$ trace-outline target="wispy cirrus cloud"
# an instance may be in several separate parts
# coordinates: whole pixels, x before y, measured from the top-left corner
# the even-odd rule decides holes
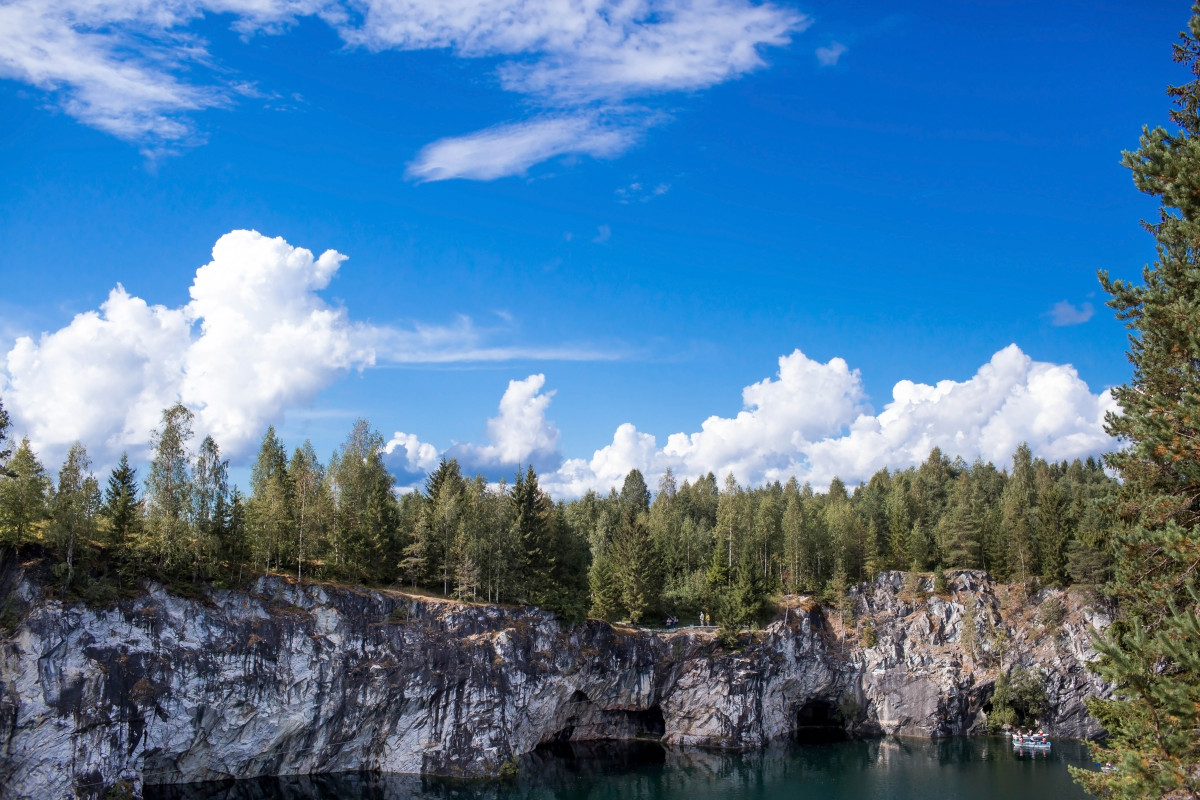
[[[20,336],[0,363],[0,388],[18,431],[29,436],[40,453],[56,458],[75,440],[85,441],[101,459],[111,459],[124,449],[142,449],[163,408],[180,400],[197,412],[197,432],[212,435],[233,455],[243,452],[270,422],[278,423],[289,409],[309,403],[317,393],[351,370],[394,364],[435,364],[515,360],[583,360],[615,358],[614,353],[572,346],[511,346],[498,343],[504,331],[483,329],[464,316],[449,325],[376,325],[354,320],[346,308],[328,303],[318,292],[328,287],[346,257],[331,249],[316,257],[310,250],[242,229],[222,236],[213,248],[212,260],[196,271],[188,303],[174,308],[148,303],[117,285],[98,309],[80,313],[66,326],[38,337]],[[409,442],[410,457],[418,466],[428,463],[429,450]]]
[[[832,66],[836,65],[841,57],[848,49],[846,45],[840,42],[835,41],[826,46],[819,47],[815,50],[815,54],[820,65],[825,66]]]
[[[637,202],[645,203],[656,197],[660,197],[670,191],[672,185],[660,182],[651,187],[644,184],[640,181],[633,181],[628,186],[620,187],[614,191],[619,203],[626,204]]]
[[[433,181],[457,178],[488,180],[523,173],[530,167],[549,158],[570,153],[602,158],[616,156],[628,149],[636,138],[637,130],[629,125],[607,125],[596,120],[594,114],[570,117],[548,117],[526,122],[500,126],[464,136],[442,139],[423,148],[407,170],[408,178],[419,181]]]
[[[184,0],[11,0],[0,5],[0,76],[41,88],[66,112],[82,122],[153,151],[198,142],[194,112],[233,104],[251,87],[254,76],[229,77],[214,64],[205,41],[196,33],[197,21],[207,16],[228,15],[232,28],[245,37],[283,34],[301,18],[314,17],[331,26],[349,46],[372,51],[445,49],[458,58],[503,58],[497,74],[502,87],[534,102],[533,118],[441,140],[423,149],[408,170],[419,182],[452,178],[487,179],[521,173],[534,163],[568,153],[610,158],[633,145],[642,129],[665,118],[647,110],[627,108],[630,99],[666,92],[707,88],[764,66],[761,48],[784,45],[811,23],[808,17],[786,8],[752,0],[591,0],[579,3],[554,0]]]

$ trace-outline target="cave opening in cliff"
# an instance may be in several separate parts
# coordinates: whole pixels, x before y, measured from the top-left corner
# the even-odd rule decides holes
[[[843,741],[849,738],[844,726],[841,714],[836,704],[828,700],[814,699],[801,706],[796,716],[795,740],[802,743],[821,743]]]
[[[637,736],[647,738],[661,738],[665,733],[665,720],[660,705],[655,704],[644,710],[630,712],[637,730]]]
[[[542,746],[552,746],[585,741],[637,741],[657,743],[666,732],[665,719],[660,705],[654,704],[644,709],[597,709],[589,703],[573,699],[564,709],[567,713],[560,719],[560,728],[545,736],[542,741]]]

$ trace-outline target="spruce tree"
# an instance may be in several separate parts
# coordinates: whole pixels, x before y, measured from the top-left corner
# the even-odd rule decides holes
[[[38,459],[26,437],[20,443],[6,465],[9,475],[0,481],[0,544],[21,545],[31,540],[48,514],[47,502],[51,487],[51,483],[44,467]]]
[[[652,541],[646,525],[646,515],[636,510],[637,505],[622,503],[613,537],[613,567],[616,580],[621,592],[621,600],[633,623],[638,623],[654,608],[659,583]]]
[[[510,496],[513,532],[522,554],[521,558],[523,599],[530,604],[541,605],[554,589],[555,555],[552,545],[552,532],[548,523],[549,502],[540,489],[533,467],[529,466],[524,476],[518,472]]]
[[[636,469],[631,469],[624,480],[620,494],[620,500],[622,504],[631,508],[637,513],[648,513],[650,508],[650,493],[641,472]]]
[[[768,599],[769,590],[758,561],[750,550],[744,550],[738,566],[735,580],[729,596],[733,622],[739,627],[756,624],[766,616],[769,609]]]
[[[888,538],[891,555],[891,565],[893,569],[906,569],[911,562],[910,543],[913,521],[911,502],[908,489],[909,475],[899,475],[893,481],[885,503],[885,508],[888,520]]]
[[[1195,798],[1200,796],[1200,635],[1196,571],[1200,561],[1200,371],[1200,118],[1200,7],[1196,5],[1188,28],[1175,47],[1175,60],[1188,66],[1194,80],[1168,90],[1177,105],[1170,117],[1177,130],[1144,128],[1139,150],[1123,154],[1138,189],[1161,200],[1159,220],[1144,225],[1156,240],[1158,260],[1144,268],[1141,285],[1099,275],[1113,308],[1131,331],[1129,357],[1134,367],[1132,381],[1112,391],[1122,411],[1107,418],[1107,430],[1124,444],[1105,461],[1124,478],[1117,495],[1117,512],[1125,523],[1112,531],[1118,556],[1110,588],[1122,612],[1097,646],[1103,656],[1094,669],[1116,687],[1111,700],[1091,699],[1088,706],[1109,732],[1110,738],[1092,754],[1119,767],[1110,774],[1076,770],[1075,777],[1094,795],[1118,798]]]
[[[287,469],[287,456],[283,442],[279,439],[273,426],[269,426],[262,440],[258,455],[252,468],[250,481],[251,494],[247,504],[247,524],[255,562],[262,561],[264,571],[270,572],[273,561],[277,569],[282,565],[285,550],[290,550],[291,541],[292,485]]]
[[[449,595],[451,583],[460,554],[456,552],[456,543],[460,527],[460,519],[466,485],[456,460],[443,458],[436,470],[430,474],[426,482],[425,502],[421,522],[421,536],[425,543],[424,548],[427,560],[431,558],[437,566],[437,576],[441,581],[443,595]]]
[[[600,619],[615,620],[622,610],[621,599],[621,588],[618,584],[609,543],[605,543],[593,551],[593,561],[589,576],[591,603],[589,614]]]
[[[982,529],[979,510],[968,474],[964,471],[955,481],[949,497],[949,507],[939,523],[939,540],[946,564],[953,568],[977,568],[981,565]]]
[[[140,531],[142,519],[142,504],[138,497],[138,488],[135,469],[130,465],[127,453],[123,453],[118,463],[109,476],[100,515],[107,521],[107,542],[114,552],[121,553],[130,543],[130,539]]]

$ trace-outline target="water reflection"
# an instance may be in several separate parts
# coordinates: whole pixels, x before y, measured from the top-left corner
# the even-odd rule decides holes
[[[782,745],[747,753],[671,748],[645,743],[562,744],[542,749],[523,759],[520,778],[513,782],[455,781],[410,776],[355,773],[147,788],[146,800],[471,800],[749,800],[971,800],[1018,797],[1022,800],[1081,800],[1087,796],[1071,782],[1066,766],[1089,764],[1083,743],[1058,741],[1050,752],[1016,752],[1006,738],[954,738],[935,741],[908,739],[863,740],[819,745]]]

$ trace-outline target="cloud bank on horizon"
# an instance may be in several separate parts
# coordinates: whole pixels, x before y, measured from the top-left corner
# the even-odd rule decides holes
[[[351,370],[387,363],[436,363],[522,359],[585,360],[614,357],[582,348],[505,347],[488,343],[489,335],[464,318],[454,325],[401,327],[361,323],[320,296],[347,257],[330,249],[320,255],[244,229],[220,237],[209,261],[195,272],[188,304],[173,308],[149,304],[118,285],[98,310],[81,313],[60,330],[18,339],[4,359],[0,387],[18,435],[27,435],[49,464],[78,439],[86,444],[100,463],[112,463],[123,449],[142,454],[164,407],[180,400],[197,412],[197,435],[211,434],[234,459],[249,454],[269,424],[279,424],[289,410],[302,407]],[[793,476],[823,488],[835,475],[854,484],[883,467],[902,468],[922,462],[935,445],[951,457],[1005,464],[1018,444],[1027,441],[1036,454],[1054,461],[1099,454],[1115,446],[1103,429],[1105,414],[1117,408],[1109,392],[1093,393],[1072,366],[1035,361],[1013,344],[999,351],[969,379],[925,384],[900,380],[880,413],[871,408],[859,373],[839,357],[820,363],[798,350],[779,358],[777,374],[742,389],[743,410],[733,417],[709,416],[695,431],[670,434],[663,443],[627,421],[590,458],[568,457],[560,449],[560,431],[549,415],[554,394],[543,372],[510,381],[487,428],[487,444],[457,443],[441,449],[413,432],[397,431],[385,445],[388,465],[405,480],[417,481],[444,457],[458,458],[467,473],[503,474],[525,463],[536,466],[548,491],[563,498],[618,486],[630,469],[639,468],[652,482],[668,468],[681,477],[731,473],[752,486]]]
[[[287,409],[302,406],[349,370],[390,363],[495,362],[515,359],[606,360],[613,354],[571,346],[519,347],[491,344],[493,332],[479,329],[465,316],[448,326],[421,324],[406,328],[356,322],[345,308],[330,305],[317,293],[328,286],[346,257],[330,249],[319,255],[253,231],[237,230],[220,237],[212,250],[212,261],[197,269],[187,304],[173,308],[150,304],[117,285],[97,310],[81,313],[58,331],[18,338],[3,360],[0,388],[19,435],[27,435],[41,454],[58,457],[75,440],[83,441],[102,462],[111,461],[124,450],[141,453],[164,408],[179,400],[197,412],[196,433],[212,435],[226,452],[238,455],[257,442],[268,424],[280,421]]]
[[[1019,444],[1027,442],[1036,455],[1055,461],[1098,455],[1116,446],[1103,429],[1105,414],[1118,408],[1109,391],[1093,394],[1072,366],[1034,361],[1013,343],[998,352],[966,381],[943,380],[932,386],[905,380],[895,384],[892,400],[876,415],[868,404],[859,374],[838,357],[821,364],[798,350],[780,357],[778,374],[742,389],[744,409],[732,418],[713,416],[703,421],[698,432],[670,434],[663,445],[630,422],[618,426],[611,443],[595,451],[590,459],[571,458],[541,475],[540,484],[556,497],[577,497],[592,489],[603,493],[620,486],[630,469],[640,469],[652,487],[667,468],[680,479],[732,473],[744,486],[796,478],[823,490],[835,476],[853,485],[883,468],[902,469],[922,463],[935,446],[950,458],[988,461],[1004,467]],[[511,381],[501,401],[499,415],[488,422],[489,434],[503,449],[456,446],[444,454],[459,458],[467,472],[504,463],[511,467],[524,463],[554,463],[558,429],[544,416],[553,392],[541,394],[545,376],[537,373],[522,381]],[[401,466],[411,473],[437,465],[436,448],[423,444],[429,457],[423,462],[410,458]],[[410,454],[419,441],[415,435],[398,432],[388,446],[389,452],[404,446]],[[471,458],[486,451],[491,459]]]
[[[502,88],[526,97],[538,109],[531,120],[501,124],[483,131],[445,138],[424,147],[409,167],[408,176],[418,182],[460,178],[486,180],[521,173],[542,160],[569,153],[611,158],[626,150],[662,115],[637,105],[636,99],[667,92],[704,89],[764,66],[760,48],[785,45],[812,20],[792,10],[750,0],[171,0],[162,3],[143,0],[13,0],[0,5],[0,76],[49,92],[65,112],[86,124],[155,152],[199,141],[192,114],[205,109],[233,106],[239,97],[258,94],[253,81],[231,80],[214,62],[194,24],[202,18],[225,14],[241,36],[281,35],[304,18],[317,18],[334,29],[346,45],[373,52],[443,49],[459,58],[503,58],[496,75]]]

